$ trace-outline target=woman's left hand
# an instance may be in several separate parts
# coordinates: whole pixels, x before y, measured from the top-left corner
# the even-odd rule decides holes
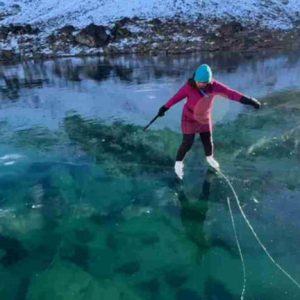
[[[256,99],[251,97],[243,96],[240,101],[240,102],[244,104],[253,106],[255,109],[259,109],[261,107],[261,103]]]

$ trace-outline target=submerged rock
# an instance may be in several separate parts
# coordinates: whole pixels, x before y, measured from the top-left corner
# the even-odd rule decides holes
[[[75,230],[75,235],[78,241],[79,242],[84,244],[88,243],[92,241],[94,237],[94,233],[93,233],[87,229],[79,229]]]
[[[0,235],[0,247],[4,252],[1,256],[1,262],[5,267],[9,267],[15,264],[26,257],[27,256],[27,252],[19,240],[9,237],[2,235]]]
[[[71,256],[67,258],[72,262],[76,264],[76,265],[80,267],[84,270],[88,270],[88,265],[90,256],[89,249],[88,247],[79,245],[74,245],[73,248],[73,252]]]
[[[137,286],[141,291],[141,292],[145,293],[146,297],[150,295],[151,299],[159,299],[159,295],[161,287],[160,284],[159,280],[156,278],[154,278],[149,280],[143,281],[137,284]]]
[[[153,235],[149,234],[147,237],[147,235],[143,237],[141,237],[141,243],[145,246],[152,246],[160,242],[160,239],[158,235],[154,234]]]
[[[118,268],[117,267],[116,271],[124,274],[131,275],[138,272],[140,269],[140,263],[137,261],[131,261],[133,262],[129,262],[122,265]]]
[[[176,294],[176,300],[200,300],[202,299],[200,295],[195,291],[191,289],[181,289],[183,290],[179,290]]]
[[[175,270],[172,270],[165,273],[164,278],[167,284],[173,288],[178,288],[185,284],[188,279],[188,275],[186,273],[179,269]]]
[[[206,281],[205,286],[205,299],[210,300],[218,299],[227,300],[233,300],[237,298],[237,297],[230,293],[227,287],[221,282],[213,278],[208,278],[210,279]]]
[[[33,278],[27,294],[27,299],[34,300],[54,300],[52,299],[61,300],[109,300],[120,300],[124,299],[136,300],[140,299],[130,288],[122,284],[107,280],[103,281],[97,280],[89,274],[81,269],[70,263],[62,262],[57,262],[52,268],[36,277]]]
[[[26,277],[21,280],[15,297],[14,300],[26,300],[26,297],[27,293],[30,283],[30,277]]]
[[[98,121],[93,122],[84,120],[78,115],[71,115],[65,118],[65,127],[70,139],[82,147],[82,149],[88,153],[96,156],[96,159],[104,163],[109,173],[120,172],[127,175],[132,174],[137,174],[141,176],[145,170],[143,165],[147,162],[147,173],[161,173],[170,171],[163,168],[173,165],[173,160],[170,155],[171,149],[171,143],[166,144],[162,139],[158,140],[155,132],[149,133],[146,137],[140,126],[115,122],[111,125],[106,125],[104,122]],[[170,132],[170,139],[177,135]]]

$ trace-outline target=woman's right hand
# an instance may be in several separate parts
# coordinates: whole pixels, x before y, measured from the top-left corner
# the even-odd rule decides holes
[[[158,112],[158,116],[160,117],[162,117],[166,114],[164,113],[169,109],[167,107],[164,106],[160,107],[160,108]]]

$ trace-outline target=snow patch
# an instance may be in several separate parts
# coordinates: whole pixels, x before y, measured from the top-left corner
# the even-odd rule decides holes
[[[226,0],[209,0],[205,1],[193,0],[130,0],[88,0],[84,1],[74,0],[70,1],[52,0],[5,0],[5,6],[6,10],[11,9],[12,5],[18,4],[21,8],[21,11],[2,20],[0,24],[21,23],[37,24],[44,25],[49,29],[58,28],[67,24],[71,24],[77,27],[82,28],[93,22],[96,24],[108,24],[124,17],[137,17],[149,19],[156,18],[171,18],[178,17],[185,20],[193,20],[200,17],[204,20],[213,18],[228,19],[233,19],[243,22],[258,23],[263,26],[274,28],[288,29],[292,27],[295,20],[299,20],[300,12],[299,0],[290,0],[286,1],[278,0],[242,0],[238,1]]]

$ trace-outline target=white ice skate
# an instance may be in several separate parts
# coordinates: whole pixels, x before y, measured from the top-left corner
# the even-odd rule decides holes
[[[178,178],[182,180],[183,179],[184,171],[183,173],[184,166],[183,161],[176,161],[175,164],[174,168],[175,172],[178,177]]]
[[[214,169],[218,171],[220,170],[220,166],[218,162],[216,161],[212,155],[211,156],[207,156],[206,159],[209,165]]]

